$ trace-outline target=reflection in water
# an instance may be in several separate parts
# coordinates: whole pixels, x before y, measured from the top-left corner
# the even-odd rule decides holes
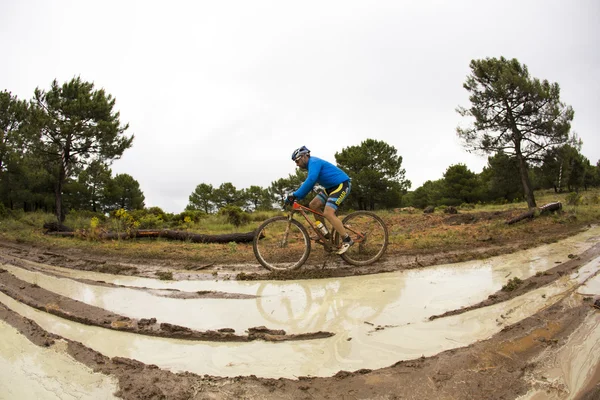
[[[242,343],[193,342],[150,337],[86,326],[34,310],[0,293],[0,301],[18,313],[34,320],[46,330],[82,343],[110,357],[123,356],[176,371],[188,371],[196,373],[223,376],[248,375],[252,374],[264,377],[331,376],[340,370],[375,369],[391,365],[398,361],[432,355],[445,350],[463,346],[487,338],[496,333],[504,326],[515,323],[557,301],[575,285],[577,281],[565,276],[552,285],[532,291],[525,295],[510,301],[459,315],[430,321],[423,320],[404,325],[377,330],[375,326],[366,324],[359,318],[322,318],[328,327],[339,325],[345,328],[329,339],[270,343],[259,341]],[[343,315],[354,307],[346,308],[346,302],[333,302],[327,305],[330,298],[323,296],[323,300],[317,309],[329,309],[325,314]],[[367,307],[368,313],[377,313],[377,308]]]
[[[526,278],[568,260],[568,254],[581,252],[598,242],[591,230],[566,241],[491,259],[374,275],[319,280],[252,282],[212,282],[202,281],[168,282],[139,278],[102,276],[104,281],[141,287],[172,288],[189,291],[211,290],[258,295],[249,299],[179,299],[158,297],[144,291],[119,287],[115,288],[81,283],[68,278],[54,277],[8,265],[2,267],[20,278],[62,295],[133,318],[150,318],[199,330],[234,328],[239,335],[250,327],[263,325],[293,333],[327,331],[335,333],[334,337],[318,340],[273,343],[260,342],[232,343],[191,342],[148,337],[81,325],[24,306],[3,295],[0,300],[21,314],[33,319],[49,331],[80,342],[108,356],[124,356],[177,371],[186,370],[201,374],[291,377],[304,375],[327,376],[342,370],[385,367],[401,360],[430,355],[489,337],[506,325],[514,323],[558,300],[557,296],[595,273],[600,267],[600,258],[581,268],[580,273],[507,302],[457,316],[428,321],[429,316],[477,303],[496,291],[512,277]],[[586,290],[598,293],[596,279],[586,283]],[[78,271],[69,271],[69,276],[78,277]],[[51,268],[60,274],[63,269]]]
[[[600,295],[600,274],[599,274],[588,280],[578,289],[578,293],[585,295]],[[587,265],[586,268],[593,270],[600,271],[600,259],[596,259]]]
[[[400,326],[427,320],[430,316],[477,303],[485,299],[513,277],[526,278],[554,266],[557,261],[567,261],[569,253],[579,253],[594,245],[600,232],[598,227],[561,242],[505,256],[454,264],[382,274],[319,280],[248,282],[223,281],[219,282],[205,281],[170,282],[140,278],[120,277],[114,279],[127,279],[130,285],[191,291],[210,290],[257,295],[256,299],[181,299],[158,297],[149,292],[123,287],[105,287],[28,271],[9,265],[4,267],[18,277],[29,282],[36,282],[42,287],[59,294],[133,318],[155,318],[160,321],[200,330],[232,328],[241,335],[250,327],[264,325],[272,329],[283,329],[292,334],[319,331],[327,331],[351,337],[356,326],[366,327],[371,330],[386,326]],[[77,271],[68,271],[71,277],[77,277]],[[90,272],[80,272],[89,279]],[[52,268],[59,273],[62,269]]]

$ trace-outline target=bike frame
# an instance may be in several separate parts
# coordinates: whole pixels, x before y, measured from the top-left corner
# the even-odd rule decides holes
[[[308,216],[307,212],[316,215],[320,216],[325,219],[326,219],[323,213],[302,205],[295,200],[288,215],[288,219],[292,219],[295,213],[301,214],[311,228],[317,235],[320,239],[314,242],[321,244],[329,251],[337,250],[338,248],[333,242],[333,236],[334,238],[333,230],[330,234],[330,239],[326,239],[325,237]]]
[[[334,241],[335,237],[334,233],[335,231],[333,227],[330,233],[330,239],[325,238],[325,237],[308,216],[307,212],[321,217],[327,220],[323,213],[302,205],[294,200],[294,202],[287,218],[292,219],[294,214],[297,213],[301,214],[314,232],[318,235],[319,239],[314,242],[321,244],[329,251],[335,251],[339,249],[339,246]],[[344,225],[345,228],[357,236],[354,242],[361,242],[364,236],[361,232],[357,232],[350,227]]]

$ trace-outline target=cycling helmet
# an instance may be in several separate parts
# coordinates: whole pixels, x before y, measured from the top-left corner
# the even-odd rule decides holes
[[[310,150],[305,147],[307,146],[303,146],[293,151],[295,152],[292,153],[292,161],[295,161],[300,157],[306,154],[310,154]]]

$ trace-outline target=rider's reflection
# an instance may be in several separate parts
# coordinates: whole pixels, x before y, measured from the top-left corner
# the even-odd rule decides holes
[[[368,276],[318,280],[302,280],[290,282],[263,282],[258,289],[256,303],[261,316],[272,325],[293,333],[325,331],[335,333],[335,336],[327,340],[335,342],[333,348],[325,345],[321,351],[332,351],[330,356],[331,360],[348,357],[352,352],[352,347],[358,345],[355,330],[374,331],[378,328],[378,316],[389,306],[398,301],[404,288],[404,281],[398,274],[390,275]],[[298,345],[300,351],[315,351],[314,347]]]

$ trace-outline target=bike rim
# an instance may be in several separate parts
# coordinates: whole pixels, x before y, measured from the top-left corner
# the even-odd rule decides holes
[[[266,222],[260,227],[254,241],[254,249],[255,255],[259,262],[265,267],[271,270],[291,270],[299,268],[307,259],[310,251],[310,242],[308,234],[300,223],[294,220],[290,220],[285,217],[280,217]]]
[[[347,216],[343,221],[348,233],[352,238],[355,243],[341,257],[352,265],[368,265],[378,260],[384,253],[387,248],[388,242],[388,232],[384,222],[377,215],[367,212],[357,212]]]

